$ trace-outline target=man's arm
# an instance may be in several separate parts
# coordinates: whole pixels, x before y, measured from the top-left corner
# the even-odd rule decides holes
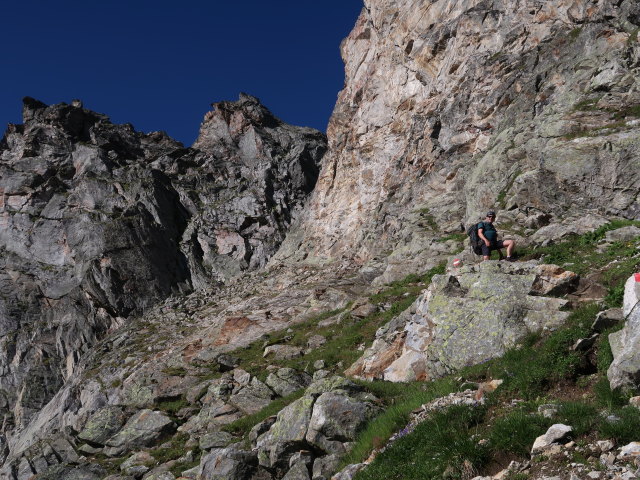
[[[478,235],[484,242],[487,247],[491,246],[490,245],[490,243],[488,239],[483,235],[484,228],[478,228]]]

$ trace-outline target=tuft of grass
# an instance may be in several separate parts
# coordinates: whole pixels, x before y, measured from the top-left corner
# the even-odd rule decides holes
[[[570,31],[568,36],[572,42],[576,40],[578,38],[582,31],[582,28],[580,27],[576,27]]]
[[[623,303],[624,291],[624,284],[619,284],[608,288],[607,294],[605,297],[604,301],[607,308],[621,307]]]
[[[187,375],[187,372],[185,368],[181,367],[166,367],[161,371],[165,374],[169,376],[176,376],[183,377]]]
[[[186,443],[189,438],[189,434],[177,434],[170,442],[169,446],[161,448],[152,449],[149,453],[156,459],[158,463],[165,463],[169,461],[177,459],[184,455],[188,449],[186,447]]]
[[[638,432],[640,429],[640,410],[631,406],[627,406],[623,408],[615,410],[611,412],[621,420],[615,421],[609,421],[603,418],[599,425],[598,432],[602,438],[607,438],[615,440],[619,444],[623,444],[638,440]]]
[[[153,405],[154,409],[166,412],[173,416],[174,415],[183,408],[190,405],[188,401],[184,397],[180,397],[175,399],[170,399],[162,400]]]
[[[371,296],[369,300],[373,303],[380,303],[386,301],[390,298],[397,297],[409,293],[410,295],[419,294],[431,281],[434,275],[446,273],[446,263],[443,263],[433,268],[423,275],[410,274],[401,280],[390,283],[380,292]]]
[[[637,256],[636,244],[640,239],[627,243],[616,242],[610,245],[603,251],[598,251],[597,245],[605,236],[608,231],[631,225],[640,226],[640,222],[627,220],[614,220],[585,235],[568,237],[565,241],[533,249],[524,248],[519,250],[520,256],[524,259],[538,258],[547,263],[553,263],[561,266],[569,264],[569,268],[580,276],[594,270],[607,266],[604,276],[603,281],[612,284],[625,280],[640,263],[640,257]]]
[[[592,404],[581,402],[565,402],[560,407],[558,414],[561,423],[562,423],[572,426],[573,430],[572,435],[577,436],[587,434],[592,431],[597,424],[598,416],[597,408]]]
[[[620,110],[613,112],[614,119],[619,120],[629,117],[636,117],[634,118],[640,117],[640,104],[631,105],[627,106]]]
[[[422,405],[440,397],[445,396],[457,390],[457,383],[451,378],[445,378],[426,384],[421,382],[405,383],[397,383],[381,381],[374,381],[370,382],[362,381],[356,382],[385,402],[386,407],[383,413],[368,423],[366,427],[359,433],[354,445],[342,462],[343,466],[353,463],[358,463],[369,456],[374,449],[387,443],[388,439],[397,431],[405,427],[409,420],[410,413]]]
[[[609,367],[613,361],[613,355],[608,336],[624,327],[624,321],[620,324],[610,328],[601,333],[596,345],[597,349],[596,360],[596,366],[599,373],[605,376]]]
[[[593,390],[595,395],[596,403],[611,410],[617,408],[627,405],[628,397],[619,390],[611,390],[607,377],[603,377],[594,385]]]
[[[552,421],[536,414],[532,414],[520,409],[519,409],[503,417],[497,419],[490,430],[488,437],[491,448],[494,452],[507,452],[524,457],[528,457],[533,443],[537,437],[545,433],[548,428],[552,425]]]
[[[304,389],[301,389],[285,397],[278,398],[257,413],[243,417],[222,427],[222,430],[242,436],[246,435],[253,427],[267,418],[276,414],[281,410],[296,400],[302,397],[304,393]]]
[[[442,243],[446,242],[450,240],[454,240],[458,242],[463,242],[465,241],[467,237],[466,233],[453,233],[439,238],[435,241]]]
[[[425,220],[429,229],[434,231],[438,231],[439,227],[437,222],[434,217],[430,212],[429,208],[424,208],[417,210],[417,211],[421,217]]]
[[[603,95],[598,95],[600,96],[585,99],[581,101],[574,105],[573,110],[576,111],[594,111],[598,110],[597,105]]]
[[[356,480],[375,480],[379,479],[390,480],[417,480],[451,478],[471,478],[489,461],[489,452],[487,447],[479,444],[473,437],[476,427],[483,419],[486,412],[484,408],[474,408],[463,406],[455,406],[443,412],[434,413],[426,422],[419,424],[413,432],[399,439],[390,447],[377,457],[369,466],[356,475]]]

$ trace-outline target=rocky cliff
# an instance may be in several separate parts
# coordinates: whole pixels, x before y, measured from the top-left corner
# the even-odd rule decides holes
[[[462,248],[461,226],[474,221],[485,208],[498,209],[498,229],[522,242],[541,245],[572,234],[590,233],[613,217],[640,220],[640,94],[638,90],[640,3],[629,0],[476,1],[368,0],[353,31],[341,46],[347,75],[327,132],[329,148],[320,132],[284,125],[250,96],[219,104],[206,116],[196,143],[187,149],[160,133],[143,134],[76,105],[48,106],[27,98],[23,125],[10,127],[1,144],[0,312],[2,343],[0,354],[3,424],[2,453],[5,478],[105,478],[107,467],[127,458],[120,471],[133,478],[173,478],[168,468],[199,463],[188,478],[328,478],[359,429],[377,410],[377,400],[346,380],[322,381],[331,373],[342,373],[350,364],[305,361],[328,339],[337,342],[343,334],[355,343],[340,348],[365,354],[349,372],[366,378],[429,379],[504,352],[530,331],[557,327],[568,315],[557,310],[567,302],[541,296],[551,293],[536,282],[547,267],[471,267],[461,275],[438,277],[411,311],[375,298],[381,284],[435,267]],[[238,439],[221,429],[307,388],[301,399],[252,427],[249,446],[227,446]],[[491,325],[467,323],[488,290],[511,305],[491,303],[492,316],[504,324],[500,338],[491,338]],[[483,344],[462,359],[468,328],[489,342],[493,353],[484,355]],[[149,473],[149,448],[159,459],[178,444],[182,456]],[[369,350],[370,336],[349,329],[380,320],[389,316]],[[511,279],[516,286],[485,284],[495,273]],[[334,406],[345,414],[339,421],[324,414]],[[464,328],[455,336],[443,327],[447,321]]]
[[[368,276],[380,276],[381,283],[433,265],[434,259],[448,247],[439,240],[475,220],[489,207],[499,209],[502,226],[510,225],[513,233],[530,233],[550,223],[557,223],[572,215],[595,213],[637,218],[640,212],[638,150],[640,45],[637,40],[639,9],[637,1],[537,0],[499,1],[459,0],[366,0],[361,16],[342,47],[347,83],[341,92],[328,129],[329,149],[313,200],[299,232],[282,251],[282,256],[311,256],[322,263],[342,258],[354,260]]]
[[[0,332],[3,344],[0,350],[0,403],[5,429],[22,426],[51,399],[66,379],[71,377],[81,356],[109,331],[118,328],[173,293],[186,293],[194,289],[209,289],[246,271],[263,266],[280,244],[296,211],[314,187],[326,142],[321,132],[283,124],[254,98],[243,94],[238,102],[220,102],[206,116],[194,148],[186,148],[160,132],[141,134],[130,125],[113,125],[106,116],[84,109],[80,104],[48,106],[29,98],[24,99],[24,124],[10,126],[0,145],[0,264]]]

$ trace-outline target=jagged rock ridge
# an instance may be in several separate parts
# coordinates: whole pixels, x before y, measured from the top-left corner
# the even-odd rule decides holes
[[[99,338],[173,293],[184,293],[234,278],[244,271],[262,266],[276,250],[296,212],[314,186],[326,142],[324,135],[315,130],[286,125],[275,117],[253,97],[243,94],[238,102],[219,102],[206,117],[194,147],[188,149],[160,132],[141,134],[130,125],[113,125],[106,116],[86,110],[77,104],[48,106],[31,98],[24,99],[24,125],[10,125],[0,145],[0,332],[3,341],[0,350],[0,405],[5,429],[24,425],[53,395],[73,373],[79,359]]]

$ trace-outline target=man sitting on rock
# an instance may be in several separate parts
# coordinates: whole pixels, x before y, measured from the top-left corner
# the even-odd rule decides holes
[[[515,242],[512,240],[498,240],[498,233],[493,223],[496,217],[495,211],[489,211],[484,221],[478,224],[478,235],[484,244],[481,245],[483,257],[483,260],[489,260],[491,255],[491,251],[498,250],[501,261],[504,258],[501,249],[506,247],[507,251],[506,261],[515,261],[515,256],[513,251],[515,247]]]

